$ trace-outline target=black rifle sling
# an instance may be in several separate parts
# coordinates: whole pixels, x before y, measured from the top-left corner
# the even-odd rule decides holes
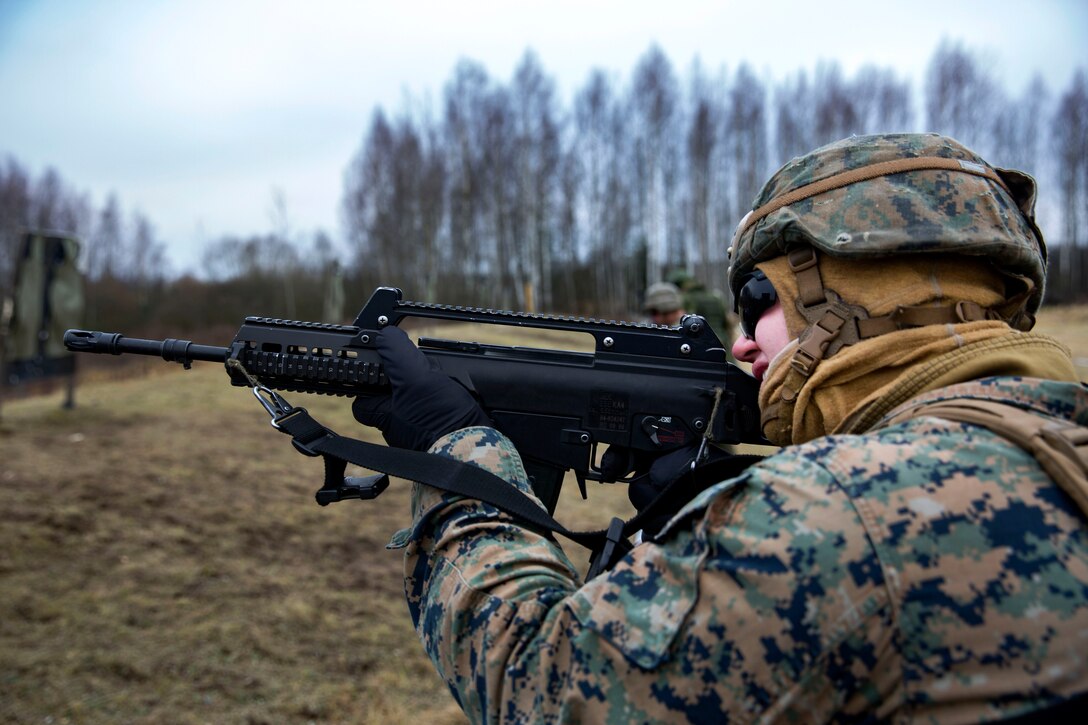
[[[604,532],[571,532],[557,522],[530,499],[506,481],[487,470],[465,462],[423,452],[389,447],[340,436],[314,420],[304,408],[295,409],[274,421],[275,426],[292,437],[298,450],[309,455],[319,455],[326,458],[326,486],[330,485],[347,462],[403,479],[424,483],[444,491],[483,501],[544,531],[558,533],[587,547],[597,542]],[[329,457],[341,463],[331,463]]]
[[[593,554],[587,580],[610,568],[632,548],[627,539],[678,492],[691,488],[690,475],[682,477],[668,486],[651,505],[626,522],[616,518],[607,529],[592,531],[571,531],[558,522],[536,503],[510,483],[487,470],[466,462],[424,452],[393,448],[340,436],[314,420],[304,408],[294,408],[273,420],[274,427],[291,436],[296,449],[309,456],[322,456],[325,462],[325,486],[322,491],[332,491],[342,485],[346,464],[350,463],[384,474],[422,483],[449,492],[487,503],[529,525],[553,539],[552,534],[557,533],[589,549]],[[741,456],[697,469],[698,478],[705,482],[700,488],[730,477],[757,460],[758,456]],[[728,474],[715,479],[717,473]]]

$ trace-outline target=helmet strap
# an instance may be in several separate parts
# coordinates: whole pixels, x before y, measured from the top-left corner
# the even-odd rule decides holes
[[[1016,276],[1022,287],[1021,291],[996,308],[985,308],[971,300],[961,300],[944,306],[899,305],[892,312],[873,318],[865,307],[845,302],[835,291],[824,287],[819,269],[819,259],[816,250],[809,246],[797,246],[787,253],[788,262],[797,279],[798,289],[797,310],[810,325],[800,334],[800,346],[792,364],[808,377],[819,361],[834,354],[844,346],[902,329],[942,324],[956,324],[986,320],[1001,320],[1020,331],[1029,331],[1035,320],[1024,308],[1034,289],[1034,284],[1028,277]]]
[[[816,251],[812,246],[803,245],[791,248],[787,253],[789,267],[796,277],[798,288],[797,310],[809,324],[799,337],[799,343],[789,363],[789,371],[781,389],[780,402],[767,406],[761,413],[761,424],[766,432],[768,425],[785,426],[784,431],[788,434],[792,405],[799,391],[821,360],[842,347],[844,330],[849,337],[851,328],[856,329],[856,324],[847,325],[848,321],[861,317],[869,318],[865,308],[845,304],[835,292],[824,288]],[[851,341],[857,342],[856,331]]]
[[[931,325],[956,324],[986,320],[1003,320],[1016,329],[1029,330],[1034,321],[1024,308],[1034,288],[1030,279],[1022,278],[1025,289],[1002,305],[1000,310],[985,308],[972,301],[964,300],[938,307],[901,305],[887,314],[873,318],[865,307],[845,302],[838,293],[824,286],[819,267],[819,255],[813,247],[806,245],[792,247],[787,253],[788,266],[796,278],[798,290],[796,308],[809,325],[799,334],[798,345],[789,362],[789,371],[781,389],[781,403],[790,409],[802,387],[821,361],[833,355],[843,347],[898,330]],[[763,411],[761,422],[765,429],[768,424],[787,415],[777,402]],[[777,425],[789,425],[788,421],[779,421]]]
[[[819,268],[819,256],[812,246],[796,246],[787,253],[789,267],[796,277],[798,288],[797,310],[810,325],[799,335],[799,346],[790,363],[793,368],[805,378],[810,376],[818,363],[826,357],[832,355],[845,345],[856,343],[859,339],[857,321],[869,319],[868,311],[863,307],[846,303],[835,291],[825,288]]]

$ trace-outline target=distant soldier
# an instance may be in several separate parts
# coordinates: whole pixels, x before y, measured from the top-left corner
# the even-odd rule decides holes
[[[488,504],[417,484],[412,503],[413,526],[394,539],[405,551],[405,583],[409,608],[426,651],[472,722],[886,722],[1081,721],[1088,702],[1088,389],[1078,381],[1067,347],[1030,329],[1044,291],[1046,249],[1033,217],[1035,182],[1020,172],[997,169],[952,139],[931,133],[851,137],[789,162],[768,181],[734,236],[729,277],[743,331],[732,350],[759,378],[763,432],[784,449],[700,494],[607,573],[586,583],[554,541]],[[431,368],[401,330],[390,325],[376,341],[388,369],[404,370],[395,387],[407,404],[378,420],[388,441],[483,466],[526,493],[531,490],[516,448],[491,424],[466,390]]]
[[[720,294],[709,289],[685,271],[679,268],[668,275],[668,281],[677,286],[681,292],[684,302],[684,306],[688,312],[704,317],[727,349],[731,346],[732,336],[725,302]]]
[[[645,295],[643,309],[654,324],[673,326],[679,325],[682,318],[686,313],[681,292],[675,285],[669,282],[659,282],[651,285],[647,288]]]

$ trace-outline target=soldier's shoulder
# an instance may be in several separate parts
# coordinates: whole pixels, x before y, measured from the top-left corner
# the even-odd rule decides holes
[[[974,399],[1001,403],[1045,415],[1068,419],[1082,425],[1088,424],[1088,387],[1083,383],[1019,376],[994,376],[939,388],[916,397],[903,406],[959,399]]]

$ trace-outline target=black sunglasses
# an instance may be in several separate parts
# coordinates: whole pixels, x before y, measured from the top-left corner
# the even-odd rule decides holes
[[[740,325],[743,336],[749,339],[754,339],[756,325],[764,313],[777,302],[777,294],[772,284],[761,270],[757,269],[750,275],[741,289],[736,301],[735,310],[740,316]]]

